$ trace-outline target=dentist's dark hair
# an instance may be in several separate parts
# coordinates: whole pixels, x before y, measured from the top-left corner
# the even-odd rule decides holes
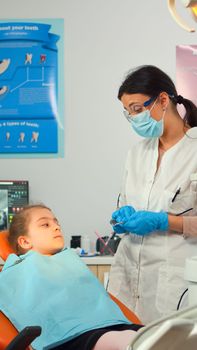
[[[119,88],[118,97],[120,100],[124,94],[133,94],[138,93],[147,95],[151,97],[156,97],[162,92],[167,92],[172,102],[175,106],[182,103],[186,111],[183,119],[185,123],[192,127],[197,126],[197,108],[195,104],[190,100],[179,95],[178,94],[175,86],[171,78],[164,72],[160,69],[155,66],[149,65],[145,65],[136,68],[129,73]]]

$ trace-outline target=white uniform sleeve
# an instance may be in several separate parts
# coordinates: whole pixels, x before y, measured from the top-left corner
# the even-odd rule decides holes
[[[183,219],[183,235],[186,237],[197,237],[197,216],[184,216]]]

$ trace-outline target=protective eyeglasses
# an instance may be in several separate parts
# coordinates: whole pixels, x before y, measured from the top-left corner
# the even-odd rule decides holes
[[[133,104],[133,105],[129,107],[129,111],[127,110],[123,110],[124,115],[129,122],[131,121],[132,117],[133,117],[140,113],[154,101],[156,100],[156,97],[151,97],[151,98],[143,103],[144,104],[139,103]]]

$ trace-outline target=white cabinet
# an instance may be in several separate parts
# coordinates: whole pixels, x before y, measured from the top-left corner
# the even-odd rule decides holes
[[[112,256],[101,256],[97,257],[82,257],[81,259],[86,263],[89,268],[98,278],[103,285],[106,286],[111,265],[114,259],[114,257]]]

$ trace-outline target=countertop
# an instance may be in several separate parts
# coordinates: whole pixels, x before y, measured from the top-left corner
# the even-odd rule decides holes
[[[104,256],[91,256],[87,257],[89,256],[81,257],[81,259],[88,265],[110,265],[112,264],[114,260],[114,256],[111,256],[108,255]]]
[[[107,255],[105,256],[97,256],[93,255],[95,256],[87,256],[81,257],[85,264],[90,265],[110,265],[112,264],[114,260],[114,256]],[[4,266],[4,261],[0,258],[0,265]]]

